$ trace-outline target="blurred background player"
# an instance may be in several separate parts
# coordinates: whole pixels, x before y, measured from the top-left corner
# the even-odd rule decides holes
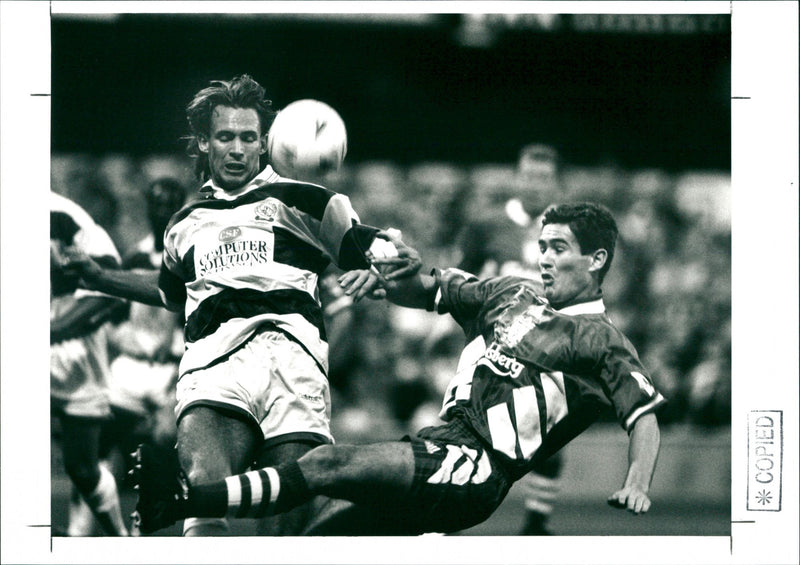
[[[99,460],[101,428],[111,416],[107,385],[108,372],[107,327],[109,321],[118,317],[128,306],[118,299],[79,289],[76,279],[60,271],[61,257],[66,250],[73,247],[88,255],[100,264],[111,268],[119,266],[119,255],[109,235],[94,222],[87,212],[63,196],[50,193],[50,242],[51,264],[50,329],[51,351],[50,365],[51,379],[51,409],[59,424],[64,468],[74,488],[70,501],[70,509],[77,517],[69,523],[67,534],[73,536],[90,535],[93,525],[90,520],[79,519],[82,497],[106,535],[124,536],[128,534],[122,518],[117,484],[112,472]]]
[[[525,271],[531,272],[540,281],[538,257],[539,251],[537,240],[543,214],[548,207],[565,201],[566,195],[560,179],[559,154],[553,146],[535,143],[521,149],[517,166],[518,182],[521,198],[511,199],[506,206],[507,214],[521,224],[526,231],[519,259]],[[525,516],[521,535],[550,535],[547,523],[553,511],[553,505],[560,489],[559,482],[564,459],[563,452],[558,452],[538,465],[517,484],[524,498]]]
[[[110,363],[108,394],[113,417],[103,425],[100,444],[101,463],[113,472],[121,487],[128,478],[127,471],[130,467],[130,455],[142,441],[148,441],[164,447],[173,447],[176,437],[174,411],[178,364],[183,349],[182,328],[183,316],[165,309],[131,301],[126,319],[108,326],[108,347]],[[163,235],[170,218],[185,202],[186,190],[179,181],[170,177],[161,177],[149,183],[144,192],[149,233],[134,245],[129,253],[123,258],[122,267],[128,269],[136,268],[153,269],[160,268],[163,249]],[[73,497],[70,506],[69,523],[87,535],[92,531],[93,514],[80,497]]]
[[[541,215],[549,205],[565,201],[565,192],[561,184],[558,151],[550,145],[535,143],[526,146],[521,150],[518,158],[513,182],[499,181],[489,188],[473,191],[466,206],[468,218],[458,237],[461,258],[458,264],[459,268],[482,277],[512,274],[526,274],[537,277],[538,248],[537,243]]]
[[[110,367],[110,400],[115,419],[104,429],[105,451],[117,446],[122,457],[127,457],[144,439],[168,447],[174,446],[176,436],[174,412],[178,364],[183,351],[183,314],[132,301],[127,319],[111,328],[109,336],[109,347],[112,360]],[[185,203],[186,191],[182,184],[174,178],[162,177],[151,182],[145,192],[146,213],[150,231],[123,260],[123,269],[161,269],[164,233],[171,217]],[[126,461],[125,469],[130,468]]]
[[[567,197],[560,178],[560,160],[558,152],[553,146],[542,143],[532,143],[521,148],[518,158],[513,186],[498,184],[495,191],[483,191],[472,194],[470,207],[472,220],[460,234],[461,260],[458,267],[482,278],[492,276],[515,275],[529,277],[541,285],[538,261],[539,252],[538,243],[542,214],[551,205],[564,202]],[[563,456],[560,452],[534,466],[533,470],[519,481],[518,486],[524,497],[525,517],[521,535],[548,535],[547,522],[553,511],[553,506],[559,490],[559,479],[563,463]]]

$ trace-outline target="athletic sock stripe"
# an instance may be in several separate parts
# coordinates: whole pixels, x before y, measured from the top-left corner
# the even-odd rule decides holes
[[[257,480],[261,486],[261,497],[257,504],[254,500],[253,517],[262,517],[266,515],[269,508],[270,500],[270,494],[272,489],[267,472],[263,469],[260,469],[256,472],[257,476]]]
[[[240,507],[236,513],[236,517],[241,518],[245,517],[250,509],[252,501],[252,491],[249,479],[246,474],[238,475],[238,477],[242,491]]]
[[[259,471],[251,471],[246,474],[251,488],[251,506],[250,508],[251,514],[249,515],[253,516],[253,509],[257,513],[259,510],[263,497],[263,490],[264,484],[261,475]]]
[[[553,505],[549,503],[542,500],[532,499],[526,499],[524,505],[527,510],[537,512],[546,516],[552,514],[553,509]]]
[[[261,500],[257,507],[253,509],[253,517],[261,517],[273,514],[274,506],[280,491],[280,479],[278,473],[274,468],[268,467],[257,471],[258,479],[263,486],[263,488]]]
[[[280,478],[275,468],[270,467],[265,469],[270,487],[268,511],[269,510],[273,509],[280,492]]]
[[[241,502],[241,485],[237,476],[232,476],[225,479],[228,495],[228,508],[229,512],[233,511],[238,508]]]

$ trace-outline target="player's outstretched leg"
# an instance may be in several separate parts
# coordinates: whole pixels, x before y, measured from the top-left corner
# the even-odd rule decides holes
[[[414,456],[410,442],[392,442],[358,446],[336,445],[321,445],[308,452],[298,460],[227,477],[223,480],[189,486],[187,511],[198,517],[214,517],[259,518],[283,513],[308,502],[315,496],[320,495],[368,504],[379,500],[400,499],[409,492],[414,475]]]
[[[414,457],[410,443],[396,442],[359,446],[320,446],[307,453],[299,460],[251,471],[202,484],[191,485],[179,466],[174,452],[159,455],[153,447],[141,446],[136,455],[136,463],[133,475],[140,494],[135,518],[142,533],[149,533],[170,525],[178,520],[190,517],[201,518],[259,518],[283,513],[308,502],[317,495],[346,499],[358,503],[373,503],[379,500],[398,499],[408,493],[414,476]]]
[[[141,533],[148,534],[169,526],[190,515],[186,512],[188,493],[188,482],[178,463],[176,452],[172,449],[157,448],[147,445],[140,445],[134,454],[134,467],[131,472],[138,492],[138,500],[135,511],[132,516],[134,529]]]

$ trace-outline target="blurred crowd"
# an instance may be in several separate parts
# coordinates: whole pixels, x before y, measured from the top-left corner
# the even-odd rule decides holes
[[[659,418],[665,426],[681,422],[703,428],[730,424],[731,392],[731,262],[730,175],[729,171],[694,171],[630,170],[612,163],[590,166],[558,163],[556,172],[546,170],[521,173],[517,162],[468,166],[440,163],[404,165],[388,162],[347,164],[324,180],[326,187],[349,196],[363,223],[402,230],[403,239],[421,252],[425,268],[456,266],[480,275],[526,271],[535,261],[535,253],[528,253],[525,245],[535,245],[537,234],[536,217],[551,203],[588,200],[604,203],[616,216],[620,233],[614,263],[604,283],[605,302],[611,318],[634,343],[657,385],[670,402]],[[383,301],[364,300],[354,304],[338,290],[334,272],[320,282],[330,348],[334,435],[341,440],[387,439],[436,421],[443,391],[454,369],[464,341],[459,329],[448,317],[398,307]],[[126,156],[52,155],[51,189],[78,202],[108,231],[124,258],[149,231],[144,200],[144,190],[154,179],[173,178],[186,187],[190,199],[194,193],[191,162],[179,156],[130,157]]]

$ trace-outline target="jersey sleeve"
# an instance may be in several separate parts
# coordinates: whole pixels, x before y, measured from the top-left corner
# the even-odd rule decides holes
[[[641,363],[635,350],[625,337],[618,333],[612,333],[605,346],[600,363],[600,377],[614,409],[617,419],[626,431],[630,431],[638,418],[647,413],[654,412],[667,402],[662,395],[655,387],[650,377]]]
[[[366,254],[375,239],[378,229],[361,223],[347,196],[340,194],[334,194],[327,202],[320,225],[319,238],[323,247],[341,269],[347,270],[368,268],[370,264]]]
[[[186,288],[183,280],[175,274],[163,263],[159,275],[158,287],[159,285],[159,294],[162,302],[169,310],[176,311],[183,309],[186,299]]]
[[[492,278],[481,280],[471,274],[456,268],[450,268],[442,270],[435,269],[433,273],[436,280],[435,295],[429,303],[429,309],[440,314],[449,314],[465,329],[474,322],[484,305],[502,282],[500,278]]]
[[[366,254],[380,229],[362,224],[348,197],[319,185],[294,181],[264,184],[260,190],[252,192],[250,198],[274,198],[283,205],[285,212],[283,220],[296,237],[300,238],[320,251],[339,268],[348,270],[368,268],[371,264]]]
[[[177,311],[183,308],[187,297],[185,283],[186,277],[177,250],[177,238],[176,230],[172,230],[170,225],[165,233],[163,254],[158,283],[160,297],[163,304],[170,310]]]

